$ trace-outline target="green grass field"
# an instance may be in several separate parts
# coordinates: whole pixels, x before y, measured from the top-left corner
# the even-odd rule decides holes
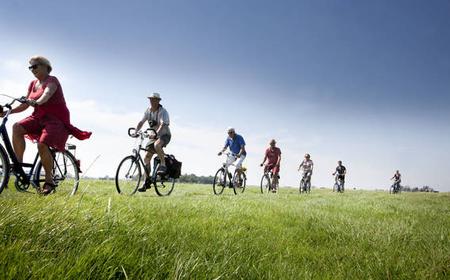
[[[157,197],[153,190],[130,197],[117,195],[113,181],[84,180],[75,196],[67,197],[57,194],[46,197],[25,193],[17,193],[11,184],[0,196],[0,279],[167,279],[443,279],[450,279],[450,194],[416,193],[389,194],[385,192],[365,191],[348,191],[341,195],[328,190],[314,189],[310,195],[299,195],[296,189],[282,189],[279,194],[262,195],[256,187],[251,187],[242,195],[236,196],[227,188],[222,196],[213,196],[211,186],[178,184],[170,197]]]

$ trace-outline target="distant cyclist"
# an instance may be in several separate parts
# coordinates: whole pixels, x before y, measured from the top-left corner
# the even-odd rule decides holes
[[[260,165],[263,166],[267,159],[266,167],[265,165],[264,172],[269,171],[271,171],[273,175],[271,179],[272,179],[273,186],[272,188],[272,192],[276,192],[277,191],[279,174],[280,168],[281,154],[281,150],[277,147],[276,146],[276,142],[273,138],[269,144],[270,146],[266,149],[265,154],[263,161]]]
[[[304,159],[300,165],[299,164],[298,170],[299,172],[302,168],[303,170],[303,177],[307,176],[310,182],[313,171],[313,165],[314,167],[313,161],[309,158],[311,158],[309,153],[305,154]]]
[[[150,128],[155,130],[158,139],[152,144],[147,148],[147,152],[145,157],[144,162],[149,171],[151,168],[151,159],[156,152],[160,160],[160,164],[157,173],[160,174],[165,174],[167,171],[167,169],[164,157],[164,153],[163,148],[167,146],[171,139],[171,133],[169,127],[170,122],[168,113],[166,109],[160,104],[161,98],[159,93],[154,93],[148,97],[150,103],[150,107],[148,107],[144,113],[142,120],[137,124],[136,131],[138,131],[141,129],[145,122],[148,122]],[[146,183],[141,188],[137,189],[143,193],[146,189]]]
[[[398,190],[400,189],[401,177],[401,173],[400,175],[399,170],[396,170],[396,171],[394,175],[391,179],[392,180],[394,180],[394,184],[397,191]]]
[[[234,128],[231,127],[227,129],[228,136],[225,141],[225,144],[222,150],[217,154],[220,156],[229,148],[232,154],[226,161],[227,166],[231,165],[234,161],[238,160],[236,164],[236,169],[238,172],[238,179],[240,184],[242,181],[241,177],[242,169],[242,164],[246,157],[246,153],[245,146],[246,144],[244,138],[240,135],[236,133]]]
[[[337,182],[337,178],[338,179],[342,180],[343,184],[345,183],[346,167],[342,165],[342,161],[339,160],[338,162],[338,166],[336,168],[335,172],[332,173],[333,176],[337,174],[336,180]]]

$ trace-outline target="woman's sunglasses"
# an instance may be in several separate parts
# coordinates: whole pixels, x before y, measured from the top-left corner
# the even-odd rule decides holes
[[[30,70],[38,69],[36,68],[40,67],[38,66],[42,64],[35,64],[30,66],[27,68]]]

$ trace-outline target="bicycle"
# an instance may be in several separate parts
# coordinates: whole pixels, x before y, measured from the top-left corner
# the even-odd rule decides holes
[[[390,186],[389,193],[392,194],[400,193],[401,191],[400,181],[396,181]]]
[[[304,172],[302,178],[300,182],[299,189],[300,194],[305,193],[310,193],[311,189],[311,175],[308,173],[310,172]]]
[[[237,167],[234,172],[233,177],[228,169],[230,165],[235,166],[233,162],[236,160],[236,155],[229,153],[225,153],[227,159],[225,163],[223,163],[222,167],[218,169],[215,175],[213,183],[213,191],[215,195],[221,195],[223,192],[225,187],[228,185],[229,188],[233,188],[234,195],[245,192],[246,182],[247,178],[246,177],[246,168],[244,167],[241,168],[241,179],[239,180],[238,171]],[[229,181],[227,185],[227,176]]]
[[[146,138],[151,139],[146,146],[152,145],[157,139],[157,135],[155,129],[148,129],[144,132],[138,131],[134,128],[128,128],[128,135],[133,138],[138,138],[138,146],[132,150],[132,154],[125,157],[119,164],[116,172],[115,181],[116,188],[119,194],[126,194],[131,195],[135,194],[139,187],[143,178],[142,170],[144,171],[146,180],[143,183],[146,188],[150,188],[153,186],[158,196],[167,196],[171,194],[174,188],[176,179],[169,177],[167,173],[162,175],[157,173],[160,164],[160,160],[158,156],[155,157],[153,163],[153,170],[149,170],[145,164],[139,152],[148,150],[142,146],[143,142]]]
[[[274,174],[273,174],[272,170],[265,168],[264,173],[261,178],[260,188],[262,193],[276,192],[277,190],[277,186],[273,184],[274,179],[273,181],[274,176],[278,176]]]
[[[30,185],[35,189],[37,193],[41,194],[41,187],[45,182],[45,172],[38,152],[35,157],[33,163],[20,163],[17,158],[14,151],[9,138],[6,126],[12,107],[15,102],[26,103],[26,97],[16,98],[10,97],[12,101],[0,107],[0,112],[3,112],[3,108],[7,108],[0,127],[0,132],[4,145],[0,144],[0,194],[7,185],[9,181],[11,173],[16,177],[14,185],[17,190],[21,192],[28,192]],[[61,152],[49,147],[53,160],[53,165],[52,169],[54,188],[52,192],[56,192],[69,193],[69,195],[74,195],[78,189],[79,181],[79,162],[69,150],[76,150],[76,145],[67,144],[65,150]],[[24,168],[29,168],[27,173]]]
[[[339,176],[338,173],[335,177],[335,183],[333,187],[333,192],[337,191],[338,192],[343,193],[344,191],[344,181],[340,174]]]

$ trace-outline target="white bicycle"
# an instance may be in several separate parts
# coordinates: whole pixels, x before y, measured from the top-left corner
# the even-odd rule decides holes
[[[213,185],[213,190],[215,195],[221,195],[226,187],[232,188],[235,195],[236,195],[245,191],[247,177],[246,179],[246,168],[244,167],[240,168],[241,173],[239,178],[239,169],[235,168],[233,176],[229,170],[228,171],[229,166],[235,166],[234,162],[237,158],[235,154],[229,153],[225,153],[227,159],[225,163],[223,163],[222,167],[218,169],[215,175]]]

